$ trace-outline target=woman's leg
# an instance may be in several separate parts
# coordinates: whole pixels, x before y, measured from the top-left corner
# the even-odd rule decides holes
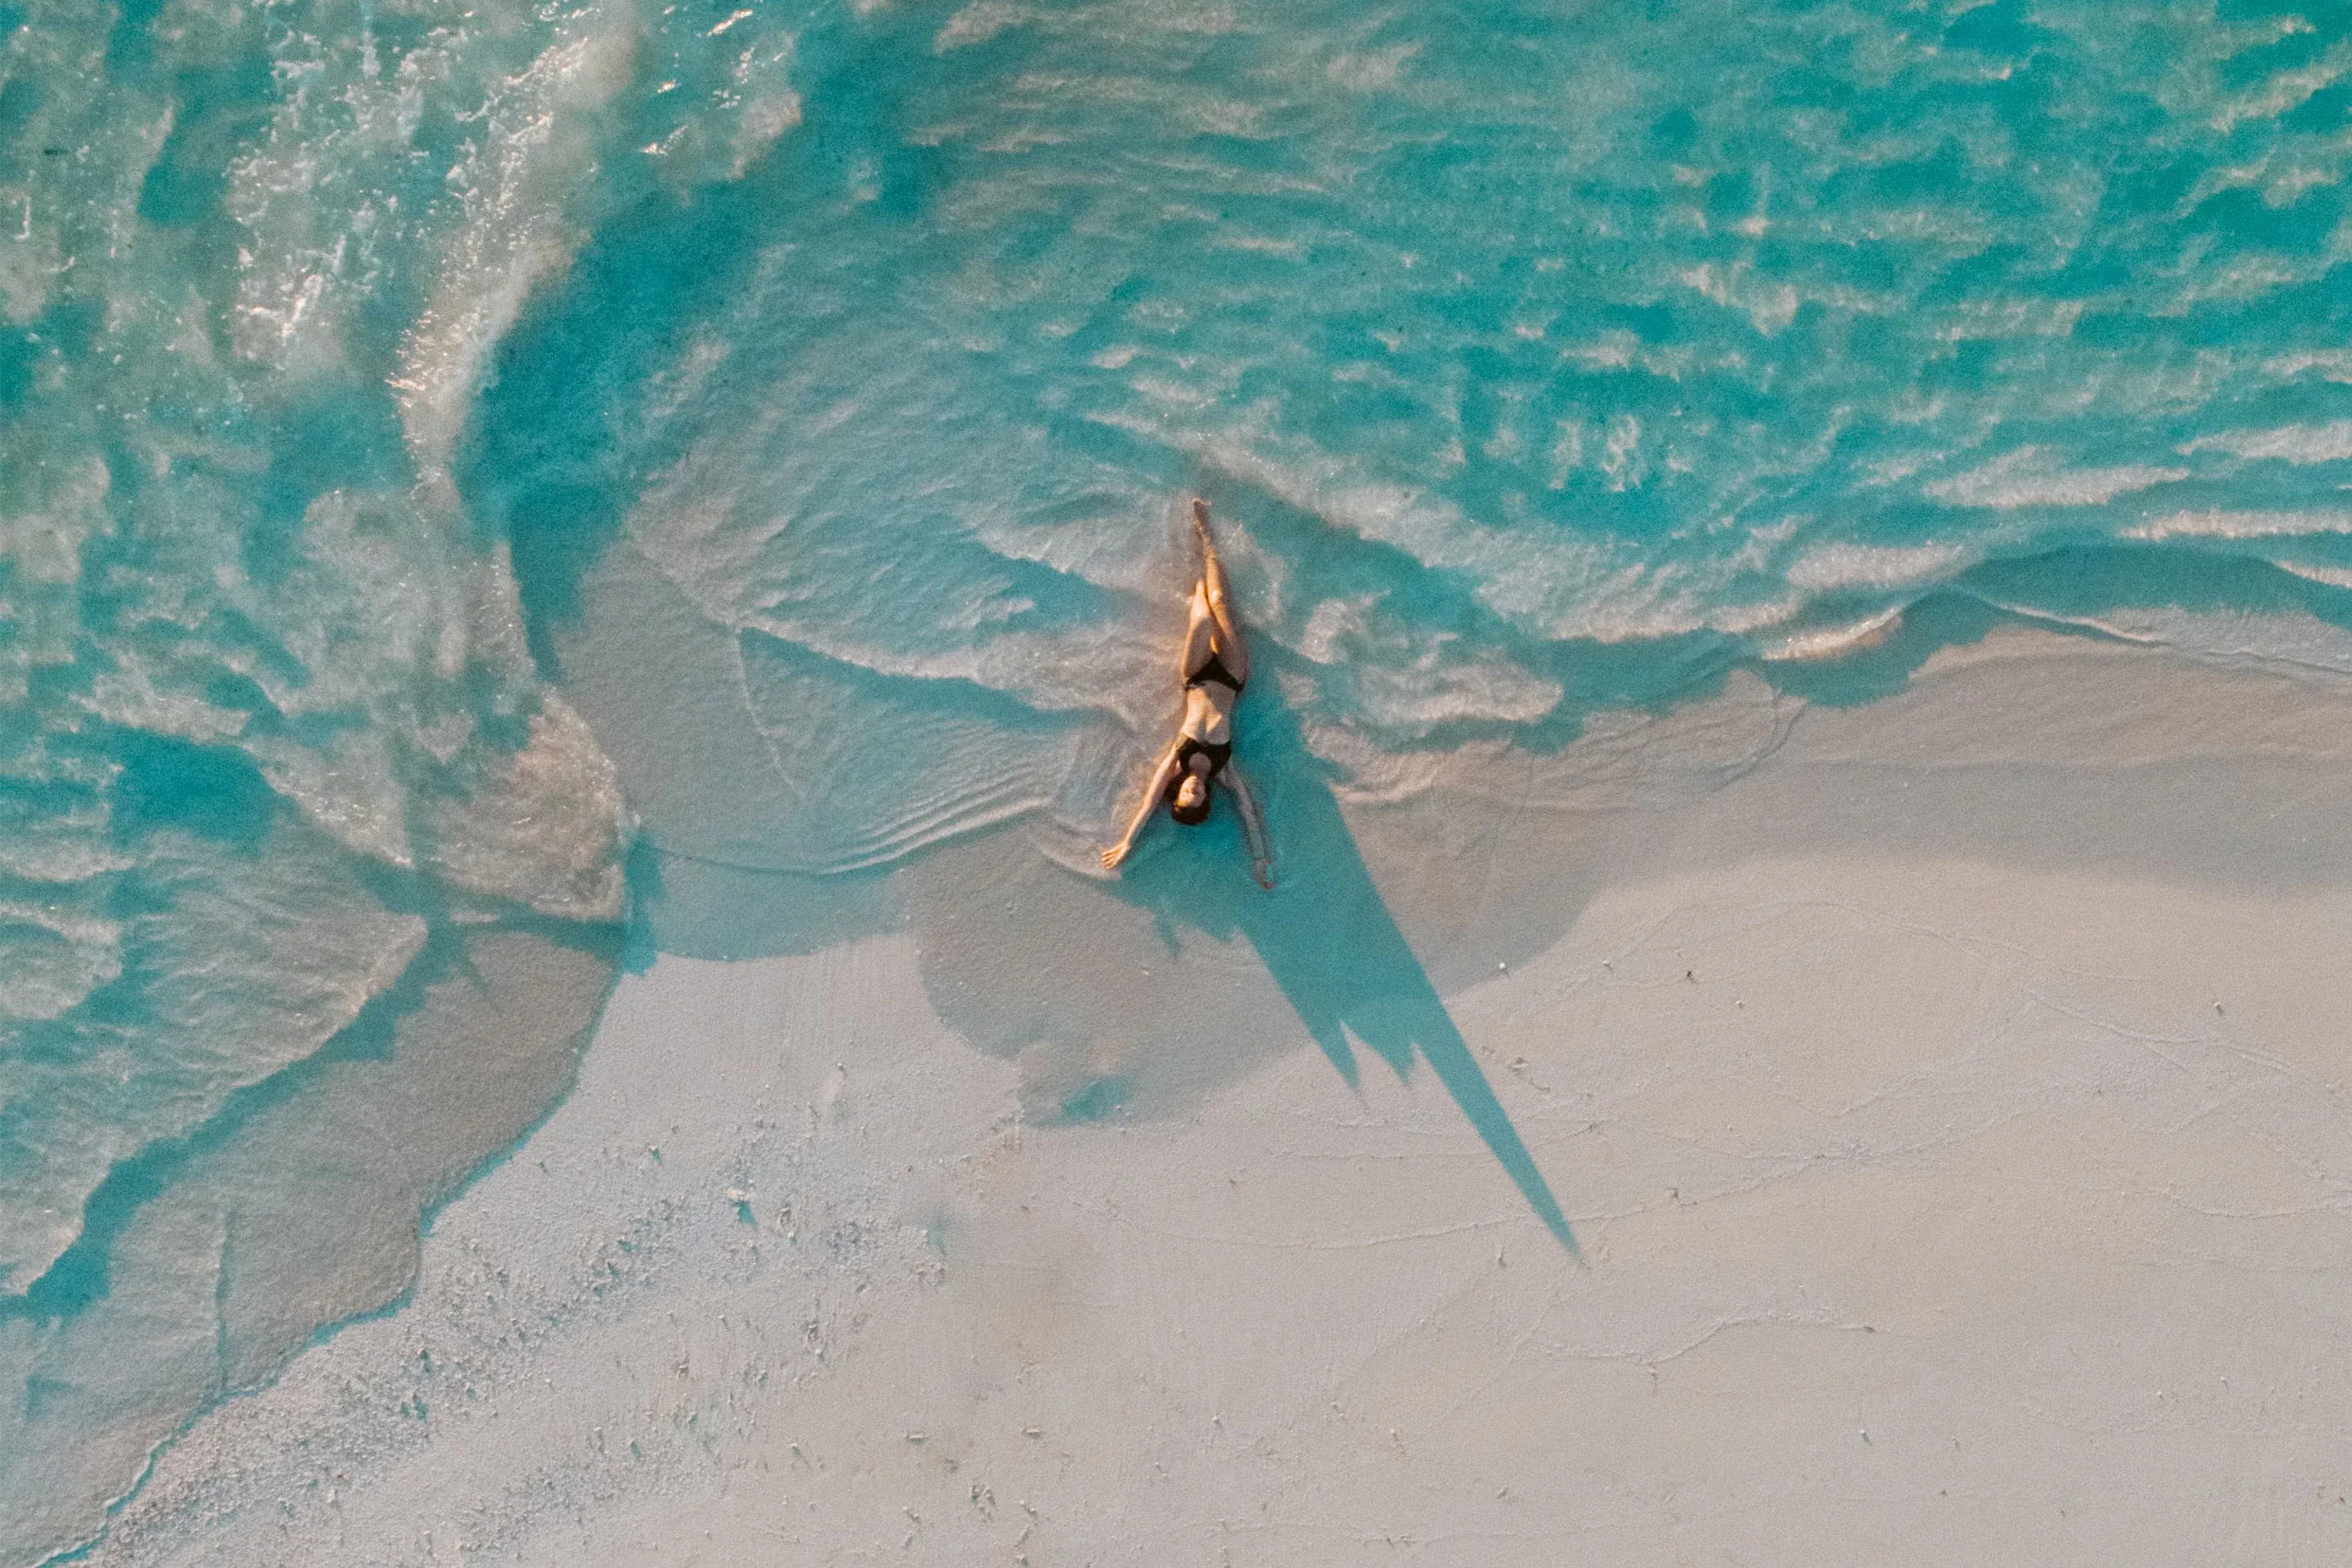
[[[1214,647],[1217,620],[1211,606],[1207,584],[1196,583],[1190,605],[1188,624],[1180,661],[1180,678],[1188,682],[1207,661]]]
[[[1236,680],[1246,680],[1248,674],[1248,655],[1239,625],[1230,607],[1227,583],[1208,528],[1206,503],[1196,498],[1192,504],[1192,520],[1202,555],[1202,577],[1194,593],[1195,619],[1204,611],[1214,618],[1222,660]]]

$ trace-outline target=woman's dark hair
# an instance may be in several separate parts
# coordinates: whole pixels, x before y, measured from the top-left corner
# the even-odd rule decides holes
[[[1180,804],[1171,796],[1170,803],[1170,812],[1174,820],[1188,826],[1199,825],[1207,821],[1211,814],[1211,804],[1208,791],[1204,787],[1201,800],[1196,807],[1187,808]]]

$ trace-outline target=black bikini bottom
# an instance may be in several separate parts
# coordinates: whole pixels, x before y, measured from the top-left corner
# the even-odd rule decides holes
[[[1189,689],[1212,681],[1225,685],[1239,696],[1244,684],[1231,674],[1216,653],[1212,652],[1201,666],[1189,676],[1183,684]]]

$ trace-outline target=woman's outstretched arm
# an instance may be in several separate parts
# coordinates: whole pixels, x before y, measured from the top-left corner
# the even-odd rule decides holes
[[[1254,871],[1261,886],[1270,891],[1275,886],[1272,875],[1270,847],[1257,802],[1240,769],[1229,761],[1220,776],[1230,787],[1241,816],[1253,861]]]
[[[1207,502],[1196,497],[1192,501],[1192,521],[1202,555],[1202,576],[1208,604],[1219,631],[1223,663],[1237,681],[1247,680],[1249,667],[1246,645],[1237,621],[1229,607],[1227,582],[1209,531]]]
[[[1133,844],[1174,775],[1177,754],[1181,743],[1181,738],[1171,742],[1157,764],[1141,800],[1118,843],[1101,852],[1101,860],[1106,868],[1116,868],[1130,851]]]

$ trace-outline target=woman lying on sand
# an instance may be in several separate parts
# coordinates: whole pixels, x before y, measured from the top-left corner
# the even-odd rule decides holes
[[[1225,579],[1208,531],[1206,502],[1194,499],[1192,517],[1202,556],[1202,574],[1193,591],[1180,669],[1185,695],[1184,713],[1177,735],[1159,761],[1142,801],[1118,843],[1101,853],[1105,868],[1116,868],[1123,861],[1157,804],[1165,796],[1171,815],[1180,824],[1195,826],[1209,817],[1212,783],[1222,782],[1231,790],[1246,835],[1257,880],[1267,889],[1273,889],[1269,853],[1257,804],[1239,769],[1232,763],[1232,714],[1249,674],[1247,649],[1228,605]]]

